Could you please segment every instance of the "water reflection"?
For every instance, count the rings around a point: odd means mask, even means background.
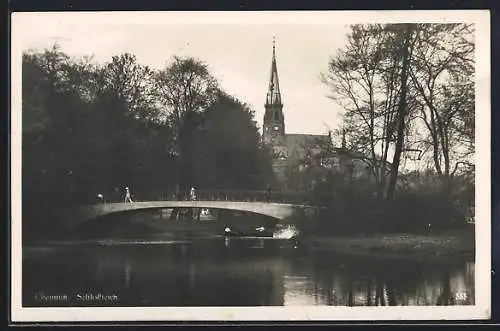
[[[70,306],[74,305],[99,306],[261,306],[322,305],[347,306],[436,305],[474,305],[474,262],[455,262],[431,264],[347,256],[326,251],[318,251],[305,248],[295,250],[287,241],[271,239],[214,238],[210,240],[173,242],[163,245],[77,245],[57,247],[52,254],[26,255],[23,267],[23,305],[28,306]],[[111,303],[99,301],[81,301],[74,299],[80,293],[99,293],[105,295],[116,295],[119,299]],[[66,293],[70,299],[65,301],[39,300],[39,293],[49,294]]]

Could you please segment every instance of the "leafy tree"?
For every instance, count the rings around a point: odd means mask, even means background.
[[[32,194],[39,197],[38,201],[47,201],[54,198],[64,201],[68,198],[68,175],[71,171],[74,157],[76,153],[74,135],[79,125],[78,115],[85,111],[85,103],[81,100],[69,74],[71,67],[69,57],[60,51],[56,45],[43,53],[27,52],[23,55],[23,147],[26,152],[26,158],[22,168],[26,173],[26,178],[31,185],[25,189],[28,197]],[[40,192],[44,187],[45,193]]]
[[[193,135],[193,131],[199,123],[195,121],[200,117],[195,114],[202,112],[214,102],[217,90],[217,82],[210,72],[207,65],[200,61],[193,58],[186,58],[174,57],[172,63],[163,70],[157,72],[155,76],[158,101],[160,108],[159,118],[168,123],[173,132],[173,137],[172,152],[177,155],[179,167],[179,180],[178,184],[183,191],[189,187],[192,183],[191,174],[187,171],[189,160],[189,149]]]
[[[157,115],[155,107],[155,100],[153,96],[154,87],[153,72],[149,67],[138,64],[135,56],[128,53],[117,56],[113,56],[112,61],[106,64],[100,72],[102,81],[100,86],[117,100],[114,100],[123,107],[127,114],[136,118],[150,120],[155,119]]]
[[[205,187],[224,189],[245,189],[249,190],[264,189],[272,179],[272,172],[270,158],[268,152],[260,141],[260,136],[254,118],[254,112],[245,104],[223,92],[219,92],[215,103],[210,106],[203,114],[203,123],[202,128],[199,132],[199,146],[203,146],[197,162],[198,168],[197,182],[204,183]]]
[[[198,60],[175,58],[168,68],[156,72],[138,63],[134,55],[126,54],[114,56],[109,63],[95,64],[90,57],[72,58],[62,52],[57,45],[42,52],[30,51],[23,53],[23,203],[27,234],[36,235],[53,228],[54,212],[70,204],[94,203],[97,193],[103,193],[106,201],[121,201],[124,186],[130,186],[135,200],[158,199],[177,185],[199,185],[208,188],[258,189],[264,187],[272,173],[267,152],[261,143],[252,110],[236,99],[219,90],[207,66]]]
[[[105,64],[96,71],[95,76],[98,87],[94,104],[97,118],[95,125],[87,127],[92,131],[87,133],[87,137],[94,137],[94,146],[101,149],[104,153],[104,160],[100,163],[101,171],[106,174],[103,186],[123,188],[128,185],[138,189],[150,182],[143,175],[148,172],[145,164],[149,158],[155,158],[156,153],[166,154],[166,147],[156,152],[150,149],[157,144],[150,140],[159,129],[162,135],[166,135],[166,130],[161,129],[160,123],[155,122],[157,112],[155,99],[153,93],[153,73],[148,67],[138,64],[135,56],[127,53],[112,58],[111,62]]]

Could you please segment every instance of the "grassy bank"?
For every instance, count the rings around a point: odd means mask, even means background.
[[[345,253],[390,257],[410,258],[422,260],[433,259],[440,259],[461,258],[466,257],[473,258],[475,251],[475,245],[473,236],[460,233],[446,233],[448,234],[430,235],[404,234],[372,235],[362,235],[343,237],[318,237],[306,239],[308,246],[320,249],[325,249],[334,250]]]

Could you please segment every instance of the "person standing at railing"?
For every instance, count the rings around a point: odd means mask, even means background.
[[[269,202],[270,202],[271,198],[272,189],[270,184],[267,185],[266,194],[266,201]]]
[[[176,185],[173,191],[172,201],[173,200],[180,200],[180,192],[179,185]]]

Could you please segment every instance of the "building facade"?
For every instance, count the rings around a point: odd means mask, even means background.
[[[287,133],[285,125],[285,119],[278,75],[275,44],[273,40],[272,58],[270,78],[265,103],[265,112],[263,122],[263,140],[272,152],[274,173],[278,182],[285,188],[289,186],[291,174],[297,174],[312,166],[322,168],[331,171],[346,173],[358,177],[367,174],[368,169],[365,163],[353,157],[345,148],[345,138],[341,147],[337,148],[333,146],[332,140],[329,134],[322,135]]]

